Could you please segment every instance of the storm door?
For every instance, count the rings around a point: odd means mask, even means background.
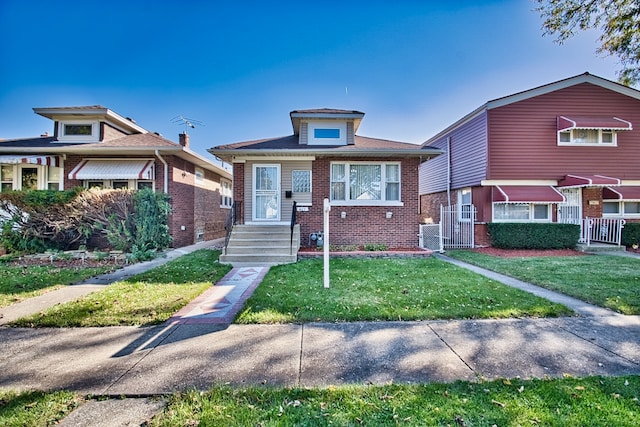
[[[561,188],[557,189],[565,196],[566,201],[558,204],[558,223],[580,224],[582,217],[582,205],[581,188]]]
[[[280,165],[265,165],[257,164],[253,166],[253,210],[252,219],[255,221],[280,221]]]

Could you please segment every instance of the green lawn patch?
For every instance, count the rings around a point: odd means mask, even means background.
[[[78,327],[140,325],[152,325],[164,322],[173,314],[224,276],[232,267],[217,263],[220,251],[204,249],[186,255],[150,271],[110,285],[101,291],[90,294],[73,302],[57,305],[39,314],[19,319],[11,326],[28,327]]]
[[[636,376],[621,377],[605,377],[523,380],[504,380],[476,383],[458,381],[451,384],[440,384],[330,387],[322,389],[282,388],[246,388],[216,387],[207,392],[192,391],[173,395],[166,410],[151,421],[150,426],[200,425],[205,426],[321,426],[331,425],[346,426],[502,426],[636,426],[640,415],[640,379]]]
[[[277,323],[323,321],[331,322],[360,321],[395,321],[402,320],[537,317],[569,315],[571,311],[565,307],[502,284],[435,258],[405,258],[383,259],[355,258],[333,258],[330,263],[331,289],[323,289],[323,261],[319,259],[302,260],[297,263],[273,267],[251,297],[247,301],[237,318],[236,323]]]
[[[67,415],[75,409],[82,400],[77,394],[65,391],[60,391],[47,393],[38,391],[25,392],[21,393],[0,390],[0,425],[7,427],[21,427],[28,426],[32,427],[47,426],[52,426],[57,424]]]
[[[86,279],[118,268],[114,266],[104,267],[82,267],[64,268],[53,266],[20,266],[0,265],[0,307],[4,307],[21,301]]]
[[[606,307],[624,314],[631,315],[640,314],[640,259],[606,255],[543,257],[516,257],[502,258],[470,251],[452,251],[447,254],[457,259],[562,293],[602,307]]]

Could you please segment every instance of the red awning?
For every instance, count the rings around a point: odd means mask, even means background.
[[[603,190],[603,200],[640,200],[640,186],[620,186],[613,188],[605,187]]]
[[[632,130],[632,123],[626,120],[616,117],[592,117],[570,116],[557,116],[557,131],[565,131],[573,129],[600,129],[623,130]]]
[[[58,156],[38,155],[25,156],[19,155],[5,155],[0,157],[0,164],[21,164],[19,163],[28,164],[43,165],[59,167],[59,160]]]
[[[617,186],[621,183],[620,179],[601,175],[567,175],[559,181],[558,186],[561,187],[584,187],[613,186]]]
[[[493,193],[493,202],[516,203],[560,203],[565,201],[565,197],[553,187],[549,186],[494,186]]]

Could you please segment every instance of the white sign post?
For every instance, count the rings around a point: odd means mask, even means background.
[[[331,207],[328,199],[324,198],[324,228],[323,232],[324,240],[323,244],[324,264],[324,288],[328,289],[330,281],[329,276],[329,214]]]

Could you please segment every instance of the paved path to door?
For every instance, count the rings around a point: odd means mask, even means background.
[[[191,324],[231,324],[246,300],[260,283],[269,269],[268,267],[241,267],[234,268],[218,282],[178,312],[166,322],[170,323]]]

